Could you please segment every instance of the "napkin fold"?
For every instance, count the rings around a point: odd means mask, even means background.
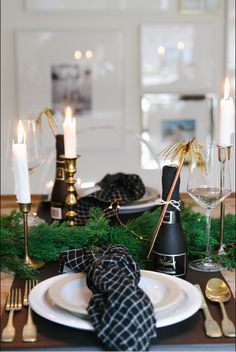
[[[153,306],[149,298],[145,293],[138,285],[140,278],[140,271],[137,264],[124,246],[118,245],[110,245],[107,249],[94,252],[85,248],[69,250],[61,253],[60,259],[59,272],[62,273],[65,265],[76,271],[85,272],[87,276],[87,285],[93,293],[92,297],[87,308],[90,319],[99,339],[111,350],[124,351],[147,351],[150,345],[152,338],[156,337],[156,321]]]
[[[145,193],[145,187],[141,179],[138,175],[134,174],[125,174],[120,172],[115,174],[107,174],[101,181],[97,183],[101,188],[101,190],[96,191],[84,197],[78,198],[77,209],[77,223],[81,225],[85,224],[89,218],[89,212],[91,207],[99,207],[107,210],[104,212],[104,216],[109,217],[115,215],[115,210],[117,205],[140,199]],[[113,206],[109,205],[113,204]]]

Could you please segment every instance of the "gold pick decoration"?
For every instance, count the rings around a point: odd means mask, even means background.
[[[188,161],[189,167],[192,163],[194,157],[197,162],[199,167],[202,171],[206,172],[206,165],[202,153],[206,153],[205,152],[203,144],[199,143],[196,138],[191,139],[193,140],[186,142],[182,143],[178,143],[168,146],[160,153],[164,155],[164,159],[171,158],[171,161],[174,161],[178,156],[180,154],[179,158],[179,162],[177,168],[176,173],[169,191],[164,205],[157,225],[153,236],[147,258],[148,260],[152,251],[161,226],[166,212],[179,176],[186,156],[188,153],[189,157],[189,163]]]
[[[37,117],[36,121],[39,125],[41,129],[42,121],[42,117],[44,114],[47,118],[49,126],[51,129],[55,137],[56,135],[56,130],[57,124],[56,119],[53,113],[52,109],[48,108],[45,108],[44,110],[40,112],[39,116]]]
[[[172,161],[174,161],[178,156],[180,153],[179,161],[179,165],[181,164],[183,159],[184,159],[186,155],[187,153],[189,157],[188,164],[189,168],[192,164],[194,158],[197,162],[199,168],[206,173],[207,172],[206,165],[203,155],[206,155],[206,151],[204,145],[201,143],[195,138],[194,137],[191,141],[185,142],[176,143],[172,145],[167,146],[160,154],[164,155],[164,159],[165,161],[168,157]]]

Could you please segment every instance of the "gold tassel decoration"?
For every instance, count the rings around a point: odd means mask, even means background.
[[[41,129],[42,121],[42,117],[44,114],[47,118],[49,126],[51,129],[54,135],[55,136],[56,136],[56,132],[57,124],[56,119],[53,113],[52,109],[48,108],[45,108],[44,110],[40,112],[39,116],[37,117],[36,121],[39,125]]]
[[[188,163],[189,168],[192,164],[194,158],[197,162],[199,168],[206,173],[207,172],[206,167],[206,166],[203,155],[207,155],[206,154],[205,146],[201,143],[195,138],[194,137],[191,141],[185,142],[176,143],[168,146],[159,154],[164,156],[164,160],[168,159],[169,157],[172,162],[177,159],[177,158],[180,153],[178,165],[180,165],[185,157],[187,154],[189,158]]]

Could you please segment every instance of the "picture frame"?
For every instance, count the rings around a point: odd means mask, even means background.
[[[104,30],[87,30],[60,31],[55,30],[17,30],[16,35],[17,84],[18,116],[30,115],[36,109],[49,108],[56,109],[55,113],[62,113],[67,105],[72,107],[73,113],[79,120],[77,124],[80,129],[89,128],[93,126],[122,126],[124,115],[124,98],[123,94],[124,76],[124,65],[123,32],[119,30],[102,31]],[[88,108],[81,107],[81,102],[86,102],[81,98],[85,93],[85,72],[90,72],[90,86]],[[73,101],[72,95],[76,96]],[[79,74],[79,79],[75,78]]]
[[[131,11],[145,11],[149,10],[162,11],[171,11],[176,10],[176,5],[174,1],[170,1],[142,0],[98,0],[94,1],[82,0],[32,0],[24,0],[24,8],[28,11],[92,11]]]
[[[216,59],[217,55],[217,45],[214,39],[216,31],[214,21],[211,26],[208,21],[203,21],[199,22],[187,22],[183,21],[167,23],[150,23],[141,25],[140,30],[140,46],[141,82],[142,92],[158,93],[165,92],[173,93],[177,92],[182,93],[188,92],[191,94],[211,92],[213,90],[218,63]]]
[[[179,10],[181,14],[189,14],[187,15],[199,14],[216,13],[222,10],[223,6],[223,4],[222,0],[179,0]]]
[[[143,169],[155,169],[159,167],[157,160],[161,163],[161,153],[166,147],[175,143],[184,142],[191,140],[195,137],[203,144],[211,142],[213,139],[215,113],[214,109],[216,98],[214,95],[190,95],[168,94],[143,94],[141,99],[142,129],[142,137],[150,147],[152,154],[144,148],[141,151],[141,163]]]

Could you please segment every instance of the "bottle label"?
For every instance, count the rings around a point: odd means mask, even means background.
[[[173,255],[161,253],[154,251],[155,257],[155,270],[159,272],[171,275],[178,276],[182,276],[186,274],[186,253],[181,253],[177,255]]]
[[[179,212],[173,211],[166,211],[163,221],[163,223],[168,224],[174,224],[180,221],[180,217]]]
[[[56,179],[59,180],[64,181],[65,179],[65,171],[63,167],[57,167],[56,170]]]
[[[51,218],[61,220],[62,218],[62,209],[60,208],[55,207],[51,207]]]

